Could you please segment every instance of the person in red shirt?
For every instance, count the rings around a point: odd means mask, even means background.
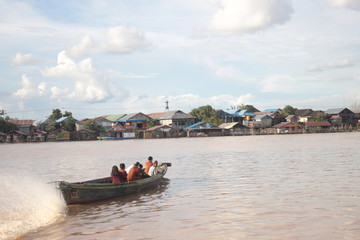
[[[112,183],[120,183],[121,181],[119,170],[117,166],[113,166],[112,168],[111,177]]]
[[[126,164],[122,163],[121,162],[119,171],[120,175],[120,182],[127,182],[127,173],[125,169],[125,165]]]
[[[145,169],[144,171],[147,175],[148,173],[150,168],[153,164],[152,160],[153,162],[153,159],[151,155],[150,157],[149,155],[148,160],[149,161],[145,162]]]
[[[127,180],[130,182],[131,181],[135,181],[141,179],[141,172],[139,167],[139,163],[138,165],[135,164],[130,170],[127,176]]]

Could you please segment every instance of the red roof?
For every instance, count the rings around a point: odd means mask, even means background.
[[[146,130],[146,132],[152,131],[162,128],[172,128],[170,126],[166,125],[158,125],[153,127],[152,127]]]
[[[289,122],[281,122],[281,123],[274,126],[274,128],[281,128],[296,127],[303,127],[300,125],[295,123]]]
[[[307,122],[306,121],[305,126],[310,127],[327,127],[332,125],[327,121],[321,121],[319,122]]]
[[[13,120],[9,120],[8,122],[18,125],[32,125],[35,120],[23,120],[11,119]]]
[[[147,116],[153,119],[159,119],[164,113],[165,112],[162,112],[158,113],[154,113],[146,114]]]

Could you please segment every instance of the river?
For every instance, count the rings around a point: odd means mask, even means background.
[[[9,144],[0,144],[0,239],[74,239],[167,239],[275,239],[279,240],[302,239],[360,239],[360,133],[346,133],[254,136],[142,140]],[[140,194],[84,205],[66,206],[51,182],[56,180],[81,181],[109,175],[112,166],[123,162],[128,165],[138,161],[144,163],[150,154],[155,160],[172,163],[162,183],[158,188]]]

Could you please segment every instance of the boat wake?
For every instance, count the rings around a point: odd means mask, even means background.
[[[0,239],[3,240],[16,238],[26,233],[55,222],[65,216],[65,205],[53,185],[41,182],[33,177],[21,175],[15,176],[1,173],[0,176],[0,181],[2,185],[0,189]]]

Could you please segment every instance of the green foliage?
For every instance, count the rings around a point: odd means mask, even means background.
[[[51,120],[55,121],[62,117],[62,114],[60,109],[53,109],[52,113],[49,117]]]
[[[90,119],[86,121],[84,125],[84,129],[86,129],[96,132],[96,134],[99,134],[101,132],[105,132],[104,128],[98,125],[91,119]]]
[[[309,121],[313,122],[317,122],[326,121],[327,119],[327,114],[323,113],[321,113],[313,117],[309,118]]]
[[[281,113],[282,116],[285,116],[294,115],[296,110],[298,109],[296,108],[295,108],[289,105],[286,105],[283,109]]]
[[[157,125],[155,121],[149,120],[147,120],[146,125],[147,128],[149,128],[153,127]]]
[[[9,122],[2,117],[0,117],[0,132],[4,132],[4,133],[8,132],[12,130],[18,130],[18,127],[14,124]]]
[[[72,112],[64,111],[66,112],[62,115],[65,117],[72,117]]]
[[[75,130],[75,124],[76,120],[74,118],[70,117],[68,118],[67,119],[63,121],[62,125],[62,129],[67,130],[65,131],[69,131],[71,132]]]
[[[49,133],[59,128],[60,126],[59,124],[54,121],[52,122],[51,122],[45,126],[45,131]]]
[[[198,108],[192,109],[191,113],[190,114],[196,117],[199,121],[206,122],[207,122],[213,125],[217,126],[221,124],[223,122],[221,117],[217,115],[217,114],[213,108],[209,105],[205,105],[207,106],[202,106]]]
[[[239,108],[237,109],[246,110],[250,112],[261,112],[252,105],[247,105],[241,104],[243,105],[237,107]]]

